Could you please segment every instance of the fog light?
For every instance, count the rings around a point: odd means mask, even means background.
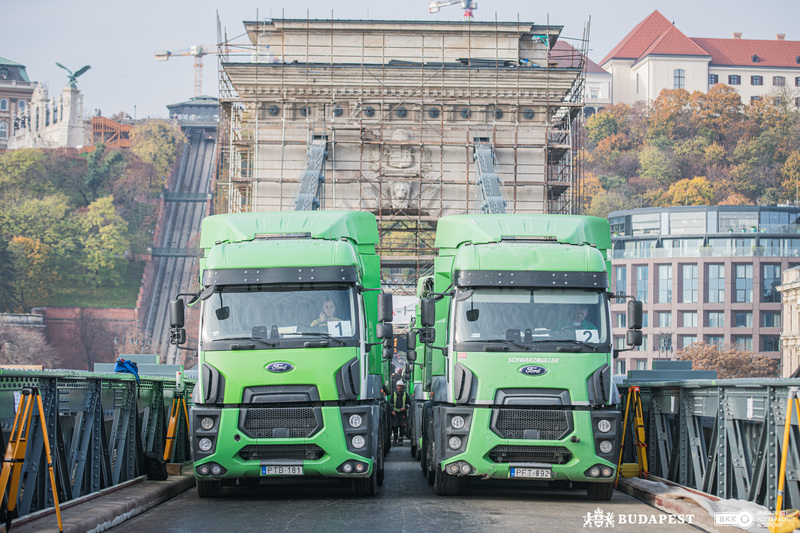
[[[222,467],[219,465],[214,465],[211,469],[211,473],[214,475],[220,475],[222,472]]]
[[[342,465],[342,471],[345,473],[350,473],[353,471],[353,467],[351,463],[347,462]]]
[[[203,465],[198,468],[198,472],[202,475],[208,475],[209,473],[209,469],[208,465]]]
[[[452,463],[446,466],[449,473],[454,475],[458,473],[459,471],[459,467],[457,463]]]
[[[349,417],[349,423],[352,428],[357,428],[361,426],[363,422],[362,418],[359,414],[354,414]]]
[[[464,461],[461,465],[461,473],[465,475],[470,474],[472,470],[472,466],[465,462]]]
[[[598,421],[597,426],[598,430],[603,433],[608,433],[611,429],[612,426],[610,421],[609,421],[605,419],[602,419]]]
[[[592,477],[598,477],[600,474],[600,468],[597,466],[593,466],[589,471],[589,475]]]
[[[599,447],[601,453],[606,454],[610,453],[613,449],[613,445],[611,441],[607,440],[604,440],[600,442]]]
[[[612,473],[612,471],[609,467],[605,467],[602,469],[602,473],[603,477],[611,477]]]
[[[451,424],[454,429],[460,429],[464,427],[465,423],[464,417],[456,415],[458,416],[454,416],[451,420]]]
[[[352,438],[351,442],[353,447],[357,449],[359,449],[363,448],[365,444],[365,440],[363,436],[359,435],[357,435]]]
[[[462,439],[456,436],[452,436],[449,440],[448,444],[451,449],[456,450],[460,449],[462,445]]]
[[[212,447],[212,441],[208,438],[201,438],[198,443],[198,447],[201,451],[205,452],[209,451]]]
[[[203,430],[210,430],[212,429],[214,425],[214,420],[209,417],[205,417],[201,419],[200,424]]]
[[[366,467],[366,466],[364,463],[358,462],[355,464],[355,468],[356,472],[361,473],[365,471]]]

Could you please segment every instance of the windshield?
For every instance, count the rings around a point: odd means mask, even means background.
[[[345,284],[300,284],[294,285],[218,286],[210,297],[203,302],[201,334],[204,349],[261,349],[275,347],[292,347],[303,346],[311,341],[314,346],[337,346],[357,344],[358,328],[354,286]]]
[[[544,345],[557,342],[596,349],[596,345],[608,343],[608,319],[603,292],[575,288],[541,289],[497,288],[460,289],[456,296],[455,313],[455,343],[479,344],[494,343],[513,348],[535,348],[537,344]],[[462,349],[475,349],[463,345]]]

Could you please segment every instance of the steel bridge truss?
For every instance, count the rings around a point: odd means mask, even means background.
[[[800,387],[800,380],[739,380],[656,383],[635,383],[641,390],[647,436],[647,451],[651,474],[721,498],[753,501],[774,511],[778,494],[778,483],[787,400],[790,387]],[[792,508],[800,505],[800,428],[797,417],[793,415],[788,448],[783,508]],[[634,438],[627,434],[623,462],[635,462]],[[628,428],[633,428],[632,419],[628,421]]]

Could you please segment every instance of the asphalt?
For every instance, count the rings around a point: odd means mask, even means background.
[[[166,481],[152,481],[143,476],[117,486],[65,503],[61,509],[63,531],[67,533],[97,533],[104,531],[146,511],[194,487],[194,477],[190,469],[183,469],[191,473],[170,476]],[[626,479],[621,477],[617,489],[651,506],[674,515],[693,516],[693,525],[708,532],[731,533],[747,530],[755,533],[768,531],[757,524],[747,528],[714,525],[714,512],[740,510],[747,504],[754,514],[767,509],[748,502],[722,500],[701,492],[686,489],[662,480],[644,480],[636,478]],[[11,525],[14,533],[54,533],[59,531],[54,509],[47,509],[16,520]],[[0,533],[6,533],[5,527],[0,525]]]

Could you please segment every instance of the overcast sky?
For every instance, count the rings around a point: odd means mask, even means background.
[[[88,64],[92,68],[79,78],[78,86],[84,95],[84,114],[91,115],[98,108],[105,117],[123,111],[137,118],[167,116],[166,105],[187,100],[193,95],[193,57],[175,57],[163,63],[154,59],[155,50],[187,50],[193,45],[217,43],[217,13],[230,41],[243,42],[243,22],[270,17],[405,20],[462,20],[463,12],[457,4],[442,8],[438,14],[428,14],[428,0],[370,2],[362,0],[310,0],[271,4],[237,0],[218,1],[132,0],[0,0],[0,56],[25,65],[31,80],[48,84],[51,97],[66,84],[66,73],[54,65],[57,61],[74,71]],[[600,1],[580,0],[537,2],[526,0],[478,0],[475,21],[521,21],[564,26],[562,37],[579,38],[591,17],[589,58],[600,61],[635,25],[657,9],[689,37],[730,37],[732,32],[742,32],[745,39],[774,39],[776,33],[785,33],[788,40],[800,40],[800,0],[726,0],[672,0],[668,2],[645,0]],[[204,57],[203,93],[217,96],[217,62],[214,56]]]

